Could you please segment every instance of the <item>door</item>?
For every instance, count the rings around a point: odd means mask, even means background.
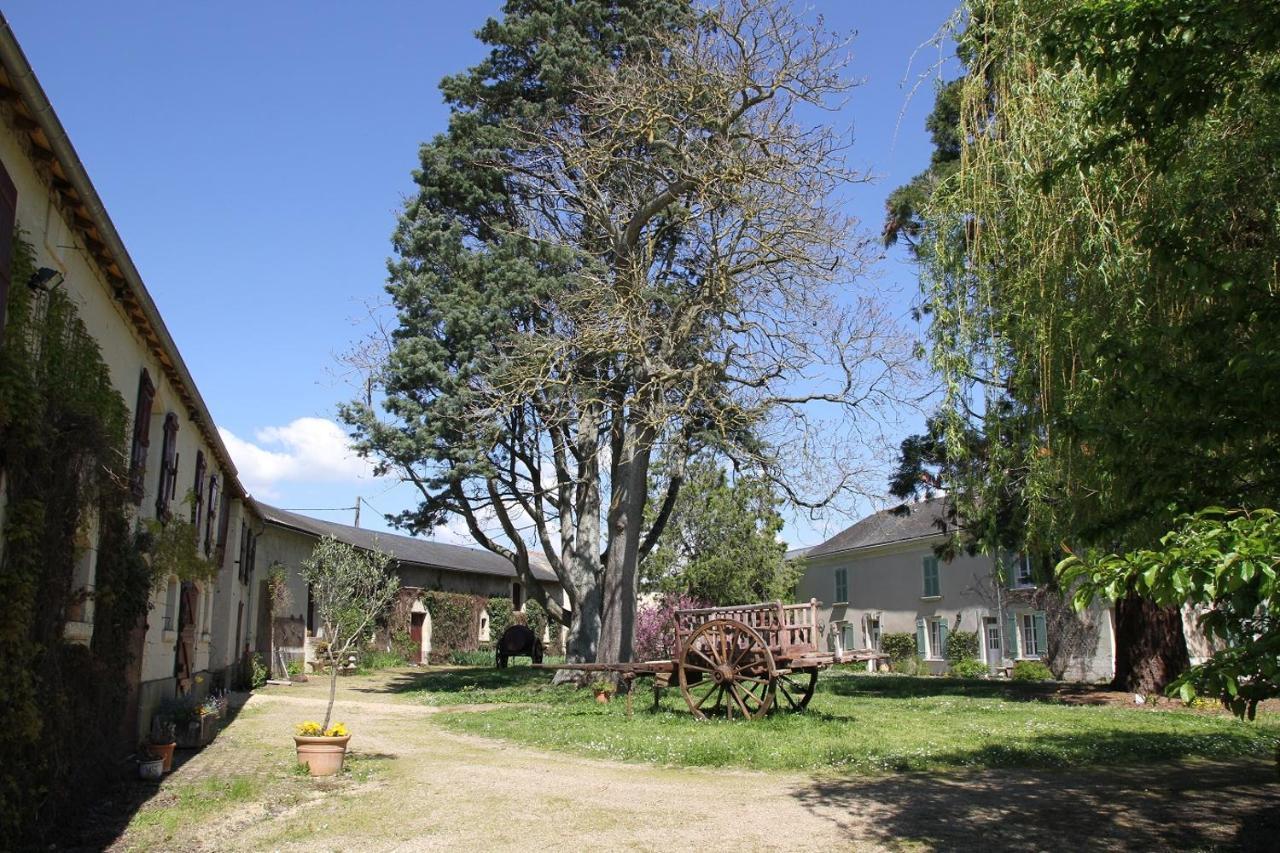
[[[993,670],[1002,664],[1002,653],[1001,638],[998,620],[994,617],[984,617],[983,621],[984,649],[984,656],[989,668]]]
[[[413,663],[422,664],[422,644],[423,626],[426,613],[414,612],[411,616],[410,636],[413,647]]]

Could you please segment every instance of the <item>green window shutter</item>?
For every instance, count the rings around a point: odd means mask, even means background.
[[[1034,629],[1038,653],[1042,657],[1047,657],[1047,637],[1046,620],[1044,612],[1038,612],[1034,614]]]
[[[916,632],[917,656],[922,658],[927,656],[927,627],[924,619],[921,618],[916,620]]]
[[[835,602],[848,602],[848,577],[846,568],[841,567],[835,570]]]
[[[939,596],[939,579],[938,560],[936,556],[926,556],[923,561],[923,595],[927,597]]]
[[[947,654],[948,642],[948,628],[945,621],[940,621],[939,626],[939,636],[940,652],[935,656],[945,659]]]
[[[1001,562],[1005,576],[1004,580],[1006,588],[1013,589],[1017,587],[1017,562],[1018,558],[1016,554],[1002,553],[1001,558]]]
[[[1015,614],[1009,613],[1006,618],[1005,636],[1006,648],[1004,651],[1004,656],[1014,661],[1018,658],[1019,640],[1019,628],[1017,618]]]

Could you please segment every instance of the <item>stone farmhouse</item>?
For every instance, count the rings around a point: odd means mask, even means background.
[[[266,660],[281,654],[290,659],[311,659],[310,644],[318,635],[309,591],[300,574],[301,565],[321,537],[328,536],[359,548],[387,552],[395,558],[395,568],[406,595],[426,590],[469,594],[489,598],[510,598],[514,610],[521,611],[529,597],[508,561],[490,551],[385,533],[309,517],[258,503],[266,523],[258,540],[257,565],[257,592],[254,611],[255,651]],[[416,662],[425,662],[431,650],[431,616],[415,595],[411,608],[410,634],[417,646]],[[531,567],[546,596],[567,606],[567,599],[553,570],[535,555]],[[273,613],[267,587],[269,573],[282,567],[290,601],[283,613]],[[477,630],[481,640],[489,640],[486,614],[482,614]]]

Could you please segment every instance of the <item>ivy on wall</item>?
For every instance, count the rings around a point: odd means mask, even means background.
[[[20,847],[39,843],[41,827],[53,827],[74,807],[73,798],[87,798],[129,743],[122,739],[129,636],[147,609],[152,574],[132,527],[125,491],[127,478],[126,431],[129,409],[113,387],[99,348],[78,317],[74,303],[63,290],[41,293],[25,286],[35,269],[34,252],[19,231],[15,236],[4,343],[0,351],[0,462],[6,498],[3,555],[0,559],[0,755],[0,836]],[[64,641],[68,608],[83,596],[76,586],[77,545],[96,525],[99,549],[95,585],[95,633],[89,648]]]
[[[432,626],[432,638],[431,663],[442,663],[448,661],[453,651],[473,651],[478,649],[479,637],[479,618],[488,601],[481,596],[439,591],[429,591],[422,594],[422,600],[431,616]]]

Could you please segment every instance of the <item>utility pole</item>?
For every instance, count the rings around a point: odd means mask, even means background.
[[[360,511],[362,498],[358,495],[356,501],[354,509],[355,509],[354,527],[359,528],[360,524]]]

